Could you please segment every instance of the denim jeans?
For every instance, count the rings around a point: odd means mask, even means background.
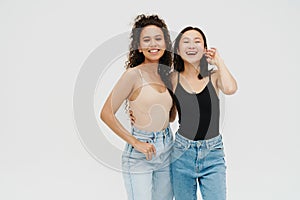
[[[171,170],[172,174],[172,182],[175,198],[175,200],[197,200],[197,180],[199,184],[202,197],[203,200],[226,200],[226,168],[224,156],[223,144],[221,134],[215,137],[207,140],[193,141],[188,139],[176,132],[175,142],[173,146]]]
[[[146,156],[142,153],[136,150],[130,145],[126,143],[125,149],[122,155],[122,164],[124,181],[126,189],[128,196],[128,200],[173,200],[173,192],[171,182],[171,170],[170,168],[171,154],[173,143],[173,136],[170,127],[158,132],[149,132],[138,129],[134,127],[132,129],[132,134],[139,140],[145,142],[151,143],[155,146],[156,150],[156,156],[153,156],[151,160],[146,160]]]

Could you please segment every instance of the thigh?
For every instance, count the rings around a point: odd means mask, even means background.
[[[173,198],[173,192],[171,182],[171,170],[169,165],[167,166],[162,168],[154,171],[153,174],[152,196],[152,199],[155,200],[172,200]]]
[[[172,176],[171,174],[172,180],[172,184],[174,195],[176,200],[188,200],[186,199],[192,200],[196,200],[197,198],[197,193],[196,195],[197,189],[197,185],[196,178],[194,177],[183,168],[180,167],[183,165],[178,165],[178,160],[177,160],[171,164],[171,168]]]
[[[220,150],[210,152],[207,156],[206,161],[205,167],[202,172],[202,176],[199,179],[199,183],[201,192],[203,199],[204,200],[225,200],[226,198],[226,168],[223,150],[219,149]]]
[[[184,146],[181,146],[175,143],[174,148],[172,154],[173,160],[172,158],[171,169],[172,185],[174,193],[175,199],[178,200],[196,200],[197,198],[196,191],[197,193],[197,184],[195,170],[195,157],[192,149],[190,149]]]
[[[126,190],[127,191],[128,199],[129,200],[151,200],[152,188],[152,174],[150,173],[137,173],[123,172],[123,176]]]
[[[131,145],[126,144],[126,146],[122,156],[122,161],[123,177],[125,186],[128,196],[128,200],[151,200],[152,180],[152,171],[150,170],[149,163],[145,158],[143,154],[135,151],[132,147]]]

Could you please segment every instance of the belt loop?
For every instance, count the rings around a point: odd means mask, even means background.
[[[156,132],[153,132],[154,137],[153,138],[153,143],[155,143],[157,138],[157,136]]]
[[[210,149],[210,143],[206,140],[204,140],[206,144],[206,148],[209,149]]]

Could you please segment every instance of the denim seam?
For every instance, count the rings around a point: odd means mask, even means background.
[[[127,165],[128,163],[128,171],[130,184],[130,188],[131,192],[132,200],[134,200],[134,194],[133,190],[132,177],[130,169],[130,162],[129,162],[131,154],[132,154],[133,147],[131,147],[130,152],[128,158],[127,162],[128,161]]]

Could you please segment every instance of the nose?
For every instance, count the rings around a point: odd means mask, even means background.
[[[155,40],[153,39],[151,39],[150,42],[150,47],[156,47],[157,45]]]
[[[191,42],[188,48],[191,49],[195,49],[196,48],[195,43]]]

